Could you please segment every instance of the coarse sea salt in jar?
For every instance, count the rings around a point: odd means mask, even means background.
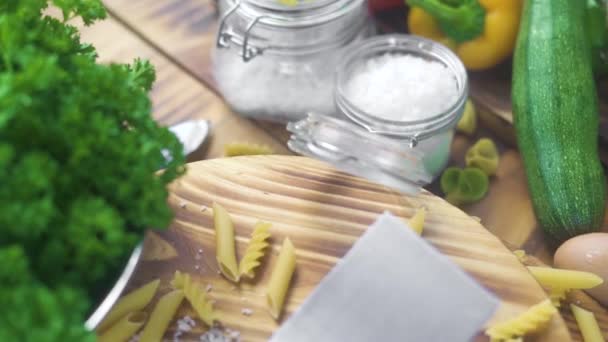
[[[212,54],[213,74],[218,88],[229,105],[236,111],[245,116],[279,122],[285,122],[304,118],[307,112],[312,111],[328,114],[334,113],[333,88],[335,70],[340,62],[345,47],[370,35],[373,30],[365,0],[320,0],[300,1],[295,5],[287,5],[278,0],[220,0],[219,7],[221,15],[216,44]]]
[[[370,38],[360,43],[349,51],[338,69],[334,92],[337,109],[343,115],[337,118],[331,118],[312,113],[306,119],[288,125],[288,129],[293,133],[289,145],[294,151],[328,161],[344,170],[406,192],[414,192],[437,177],[447,164],[455,126],[462,115],[468,94],[468,79],[464,65],[448,48],[431,40],[409,35],[388,35]]]

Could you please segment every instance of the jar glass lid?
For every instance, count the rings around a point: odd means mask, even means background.
[[[310,113],[307,118],[300,121],[288,124],[287,129],[293,133],[288,143],[289,148],[295,152],[325,161],[346,172],[375,181],[379,183],[406,193],[417,193],[422,186],[429,184],[432,180],[432,176],[426,169],[422,161],[422,155],[414,149],[404,140],[396,140],[380,135],[371,133],[356,124],[331,117]]]

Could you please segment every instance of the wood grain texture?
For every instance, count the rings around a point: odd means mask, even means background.
[[[144,253],[148,258],[142,261],[130,286],[134,287],[157,277],[162,279],[159,295],[167,291],[175,269],[191,273],[197,282],[213,285],[209,295],[215,301],[223,326],[240,331],[244,341],[263,341],[279,326],[267,312],[263,291],[282,240],[288,236],[297,248],[297,269],[286,304],[286,316],[292,313],[379,214],[387,210],[406,219],[412,216],[417,208],[424,206],[429,209],[423,237],[486,287],[501,297],[502,305],[491,322],[501,321],[514,316],[546,298],[544,292],[527,271],[502,243],[475,220],[443,200],[427,192],[408,198],[386,188],[337,171],[323,163],[302,157],[259,156],[211,160],[189,164],[187,174],[171,186],[170,205],[177,214],[169,230],[148,238]],[[215,240],[211,206],[214,201],[220,203],[230,212],[235,225],[238,255],[242,257],[255,222],[260,219],[272,223],[271,234],[272,251],[262,264],[255,281],[235,286],[217,274],[215,258]],[[560,316],[555,316],[549,330],[535,341],[569,341],[568,331]],[[200,322],[192,333],[183,336],[187,342],[196,340],[204,330]],[[193,315],[193,310],[184,304],[177,316]],[[166,258],[167,243],[177,252],[177,256]],[[243,308],[253,309],[253,314],[247,317],[240,313]],[[476,341],[488,341],[481,334]],[[156,251],[161,251],[158,258],[151,257]],[[153,246],[162,243],[162,249]]]

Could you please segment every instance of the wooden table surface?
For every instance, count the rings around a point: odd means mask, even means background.
[[[223,145],[229,142],[244,141],[269,145],[278,154],[293,154],[284,146],[289,136],[283,125],[244,119],[230,110],[215,89],[210,72],[210,51],[213,44],[217,18],[213,0],[103,0],[109,12],[109,19],[83,29],[83,40],[95,44],[102,61],[131,62],[135,57],[149,58],[156,68],[157,80],[152,93],[154,108],[154,117],[163,124],[169,125],[188,119],[204,118],[212,123],[212,135],[205,151],[196,154],[191,160],[215,158],[223,156]],[[492,138],[499,143],[502,157],[497,175],[492,179],[489,194],[480,202],[462,209],[469,214],[480,218],[483,225],[512,249],[523,249],[546,263],[551,263],[551,254],[544,242],[543,236],[536,223],[527,189],[524,171],[519,153],[509,142],[482,127],[474,138],[457,135],[452,146],[451,162],[456,165],[463,164],[465,150],[480,137],[485,136]],[[436,186],[430,186],[430,191],[436,190]],[[608,326],[608,320],[600,323]],[[571,318],[565,317],[572,324]]]

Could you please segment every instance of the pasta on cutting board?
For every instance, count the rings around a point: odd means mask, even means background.
[[[239,264],[239,272],[240,276],[245,276],[251,279],[255,277],[255,269],[259,266],[264,255],[264,250],[268,247],[269,243],[267,241],[271,234],[268,231],[271,226],[271,223],[257,222],[252,233],[250,242],[246,250],[244,255]]]
[[[192,281],[190,274],[179,272],[181,271],[175,271],[174,277],[171,284],[174,289],[183,290],[185,297],[194,309],[201,320],[208,326],[212,326],[215,319],[215,314],[213,308],[213,304],[209,299],[204,288],[203,288],[201,284]]]
[[[578,306],[573,304],[570,305],[570,306],[578,325],[585,342],[603,342],[605,341],[594,314],[593,313]]]
[[[234,282],[238,282],[240,277],[239,278],[238,266],[236,256],[234,231],[234,227],[228,211],[223,207],[217,203],[213,203],[213,213],[216,236],[216,259],[221,273],[228,279]]]
[[[296,260],[295,249],[289,238],[285,238],[279,255],[275,265],[267,288],[266,295],[271,315],[275,319],[279,319],[282,309],[292,276],[295,270]]]
[[[555,268],[545,267],[528,266],[527,268],[541,285],[546,288],[551,289],[590,289],[603,283],[602,278],[592,273],[579,271],[559,269]]]
[[[424,227],[424,222],[425,224],[427,210],[423,207],[424,208],[419,208],[414,215],[409,221],[409,226],[419,235],[421,235],[423,231]]]
[[[538,332],[546,327],[548,323],[557,312],[557,310],[552,304],[550,300],[546,300],[533,306],[518,316],[507,321],[495,324],[486,330],[486,334],[490,337],[492,342],[501,342],[510,340],[521,337],[528,334]]]

